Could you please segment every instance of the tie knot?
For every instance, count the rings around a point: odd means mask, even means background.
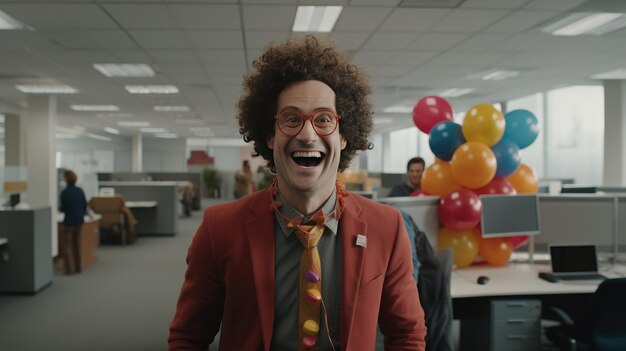
[[[295,232],[300,242],[305,249],[310,249],[316,247],[324,231],[324,223],[313,226],[314,225],[295,225]]]

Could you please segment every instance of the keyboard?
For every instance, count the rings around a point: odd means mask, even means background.
[[[566,275],[558,275],[558,278],[565,281],[580,280],[603,280],[607,279],[604,275],[600,274],[595,274],[591,273],[593,274],[588,274]]]

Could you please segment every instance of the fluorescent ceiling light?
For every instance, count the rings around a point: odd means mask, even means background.
[[[331,32],[342,10],[342,6],[298,6],[292,29],[295,32]]]
[[[165,133],[168,131],[163,128],[153,128],[148,127],[144,128],[141,128],[140,131],[146,133]]]
[[[477,79],[489,81],[489,80],[494,81],[498,81],[513,78],[519,76],[521,72],[516,70],[496,69],[492,69],[490,70],[484,71],[468,75],[467,78],[470,79]]]
[[[58,139],[78,139],[79,137],[79,136],[75,134],[59,133],[55,133],[55,138]]]
[[[111,138],[99,135],[90,133],[86,134],[91,138],[99,140],[107,141],[111,141],[112,140]]]
[[[472,93],[475,89],[471,88],[451,88],[453,89],[448,89],[440,92],[440,93],[436,94],[441,97],[448,97],[453,98],[458,97]]]
[[[178,137],[177,134],[171,133],[159,133],[155,134],[155,137],[159,138],[174,139]]]
[[[601,35],[626,27],[626,19],[623,13],[574,13],[558,21],[543,28],[541,32],[562,36],[571,36],[587,34],[597,35]]]
[[[155,76],[155,72],[149,65],[145,64],[124,64],[102,63],[94,64],[93,67],[104,75],[108,77],[151,77]]]
[[[74,94],[78,92],[75,88],[65,85],[16,85],[15,88],[20,91],[25,93],[40,94]]]
[[[601,73],[595,74],[590,77],[593,79],[617,79],[622,80],[626,79],[626,69],[615,69],[617,70],[613,70]]]
[[[125,89],[132,94],[175,94],[179,92],[179,90],[176,86],[172,85],[125,85]]]
[[[105,131],[111,134],[118,135],[120,134],[120,131],[117,129],[109,127],[105,127],[104,130]]]
[[[119,107],[114,105],[71,105],[70,108],[75,111],[99,111],[97,112],[104,111],[119,111]]]
[[[187,112],[191,111],[189,106],[179,105],[174,105],[170,106],[164,105],[162,106],[154,106],[154,110],[158,112]]]
[[[388,113],[408,113],[412,112],[413,108],[412,106],[404,105],[392,105],[394,106],[390,106],[383,109],[383,112]]]
[[[137,121],[120,121],[117,123],[119,126],[126,127],[149,127],[150,125],[150,123],[149,122]]]
[[[10,16],[4,12],[0,10],[0,30],[15,30],[24,29],[27,27],[26,26]]]

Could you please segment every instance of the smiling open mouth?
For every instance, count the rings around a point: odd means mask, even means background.
[[[295,163],[301,166],[308,167],[313,167],[319,165],[322,161],[325,155],[323,153],[316,151],[311,151],[305,152],[300,151],[296,152],[292,152],[291,156]]]

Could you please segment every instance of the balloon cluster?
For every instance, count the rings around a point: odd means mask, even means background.
[[[445,99],[435,96],[428,96],[421,99],[413,108],[413,119],[416,126],[423,132],[429,134],[429,145],[437,160],[425,170],[422,177],[422,191],[426,194],[441,196],[438,214],[443,227],[438,234],[438,248],[454,248],[454,263],[459,267],[470,265],[479,254],[489,264],[500,265],[507,264],[513,249],[524,243],[528,238],[524,236],[501,238],[482,238],[480,231],[480,222],[482,207],[479,195],[486,194],[499,194],[536,193],[538,186],[538,180],[533,170],[521,162],[520,150],[532,144],[538,135],[539,130],[537,118],[528,110],[514,110],[504,115],[490,104],[479,104],[472,107],[466,114],[462,125],[453,122],[452,108]]]

